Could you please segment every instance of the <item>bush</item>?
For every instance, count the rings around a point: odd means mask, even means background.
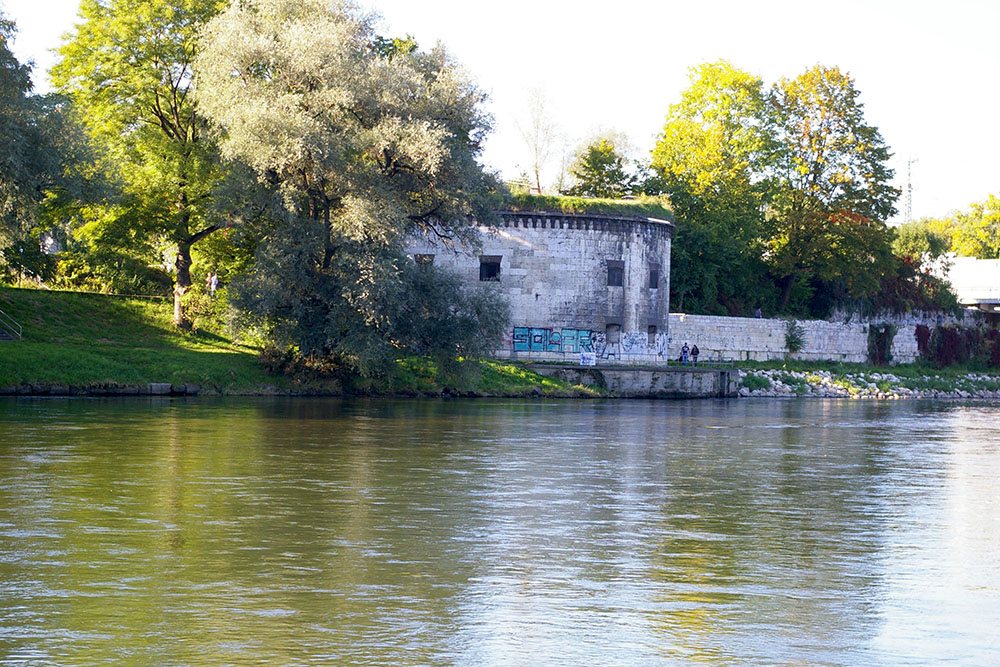
[[[785,346],[789,353],[794,353],[798,352],[804,347],[805,339],[805,329],[794,320],[787,320],[786,326]]]
[[[771,389],[771,382],[766,376],[759,376],[752,374],[748,374],[743,377],[741,384],[749,390]]]
[[[885,365],[891,361],[891,346],[898,327],[890,323],[876,324],[869,324],[868,337],[868,354],[869,362],[875,365]]]

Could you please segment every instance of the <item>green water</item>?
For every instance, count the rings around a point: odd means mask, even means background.
[[[832,401],[539,401],[135,400],[0,400],[0,665],[442,664],[483,665],[782,664],[1000,664],[1000,406],[992,404]]]

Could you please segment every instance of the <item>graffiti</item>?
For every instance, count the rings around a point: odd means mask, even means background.
[[[618,342],[608,342],[606,332],[587,329],[539,327],[515,327],[512,331],[504,335],[504,345],[516,352],[570,354],[593,353],[596,358],[604,360],[623,360],[656,357],[661,359],[666,357],[669,338],[663,333],[652,335],[638,331],[625,332],[618,337]]]
[[[558,329],[535,327],[515,327],[511,339],[511,345],[515,351],[568,353],[593,352],[592,341],[592,331],[588,329],[576,329],[568,328]]]

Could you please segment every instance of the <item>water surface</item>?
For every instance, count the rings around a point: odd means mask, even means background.
[[[998,404],[830,401],[516,401],[168,400],[41,399],[0,401],[0,665],[185,664],[762,664],[1000,664],[1000,436]]]

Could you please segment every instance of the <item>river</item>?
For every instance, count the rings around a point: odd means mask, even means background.
[[[508,665],[785,664],[1000,664],[1000,404],[815,400],[596,401],[219,399],[2,399],[0,403],[0,665],[211,665],[234,664]]]

